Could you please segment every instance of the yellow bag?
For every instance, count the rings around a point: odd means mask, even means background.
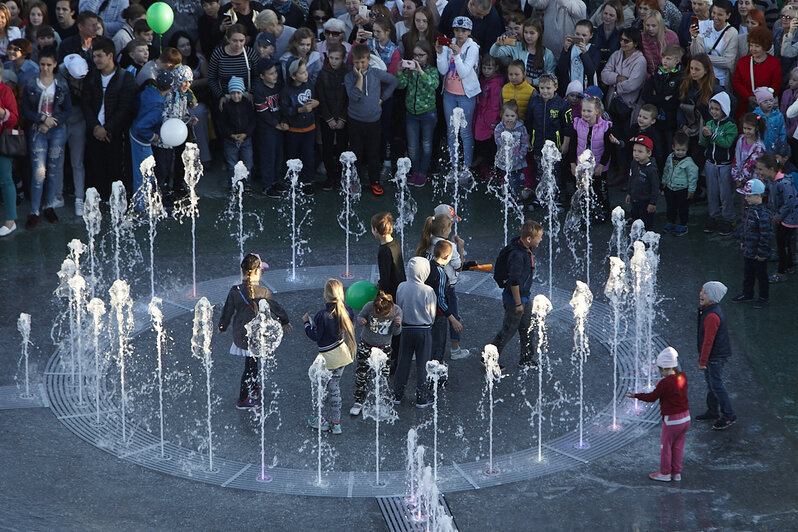
[[[351,364],[353,362],[353,358],[347,344],[343,341],[333,349],[319,353],[324,357],[327,369],[332,370]]]

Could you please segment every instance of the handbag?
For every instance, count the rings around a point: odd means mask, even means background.
[[[354,361],[353,357],[346,342],[341,341],[337,346],[327,351],[321,352],[320,353],[324,358],[328,370],[332,370],[340,368],[350,364]]]
[[[23,157],[27,155],[27,150],[26,137],[24,131],[20,129],[4,129],[0,135],[0,155],[11,157]]]
[[[632,109],[623,99],[618,93],[614,94],[609,107],[609,111],[612,117],[618,122],[627,122],[631,119]]]

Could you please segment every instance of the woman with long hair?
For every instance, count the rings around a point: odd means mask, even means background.
[[[683,131],[690,139],[690,155],[699,168],[703,168],[705,160],[704,151],[698,144],[700,131],[705,123],[712,119],[709,110],[709,102],[713,95],[720,91],[711,62],[707,54],[700,54],[690,59],[687,71],[679,88],[680,111],[677,121]]]
[[[601,49],[601,56],[600,69],[603,69],[609,59],[610,55],[620,48],[620,35],[625,22],[624,11],[618,0],[607,0],[600,9],[600,24],[595,26],[593,43]]]
[[[537,88],[539,77],[543,74],[555,74],[556,63],[553,52],[543,46],[543,27],[541,19],[535,18],[529,18],[523,23],[520,36],[515,45],[505,45],[505,36],[500,36],[490,49],[491,55],[498,58],[503,57],[508,57],[512,60],[519,59],[523,61],[525,66],[525,75],[529,83]]]
[[[660,66],[662,59],[662,52],[667,45],[674,44],[678,45],[679,41],[675,32],[666,28],[661,14],[657,11],[652,11],[646,17],[644,21],[644,30],[642,34],[642,51],[646,60],[647,70],[647,75],[649,76]]]
[[[22,38],[22,33],[18,27],[11,25],[12,16],[7,5],[3,3],[0,3],[0,57],[5,61],[7,57],[7,53],[6,50],[10,42],[13,40]]]
[[[426,41],[429,45],[434,47],[439,34],[435,25],[432,12],[426,6],[416,9],[410,24],[408,32],[401,36],[404,59],[412,59],[413,50],[416,43],[421,40]]]

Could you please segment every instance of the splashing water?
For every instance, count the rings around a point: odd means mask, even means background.
[[[148,307],[148,312],[151,318],[153,328],[156,334],[156,342],[157,364],[156,371],[158,384],[159,406],[160,447],[161,459],[166,459],[164,448],[164,427],[163,404],[163,379],[162,358],[166,335],[163,326],[162,299],[158,297],[153,297]]]
[[[110,305],[114,312],[110,318],[115,318],[117,327],[117,356],[120,372],[121,406],[122,438],[123,444],[127,445],[126,428],[127,398],[126,391],[126,360],[127,354],[130,350],[130,336],[134,325],[132,309],[132,301],[130,297],[130,287],[126,281],[117,279],[108,290],[111,298]],[[111,325],[109,321],[109,330]]]
[[[548,229],[549,248],[548,269],[548,287],[549,299],[552,299],[553,281],[553,259],[555,251],[553,244],[554,235],[559,234],[560,226],[558,215],[558,208],[556,203],[559,192],[556,182],[556,174],[557,162],[561,161],[562,155],[560,151],[551,140],[546,140],[543,147],[541,164],[542,174],[538,179],[536,190],[536,197],[546,205],[547,211],[546,217]]]
[[[410,171],[411,167],[411,163],[410,159],[406,157],[398,158],[397,165],[397,171],[394,177],[391,181],[395,183],[397,188],[396,198],[398,215],[394,225],[399,233],[401,246],[403,253],[405,249],[404,240],[405,228],[411,226],[417,212],[417,203],[410,194],[407,184],[407,175]]]
[[[126,213],[128,208],[127,202],[126,191],[124,185],[121,181],[116,181],[112,183],[112,191],[110,199],[110,204],[111,224],[114,235],[114,241],[113,245],[114,253],[114,279],[120,279],[120,268],[119,264],[122,241],[125,236],[132,236],[132,230],[131,225]]]
[[[230,200],[230,206],[235,205],[236,207],[238,225],[237,226],[237,241],[239,245],[239,262],[242,262],[244,257],[243,250],[245,238],[243,230],[243,201],[244,183],[249,174],[248,170],[242,161],[238,161],[234,168],[232,183],[232,192]]]
[[[83,217],[88,237],[88,246],[90,262],[90,278],[91,296],[94,297],[95,293],[95,287],[98,281],[95,269],[95,259],[96,255],[95,248],[95,240],[101,229],[102,215],[100,209],[100,198],[96,188],[92,187],[86,190]]]
[[[163,206],[161,193],[157,184],[154,170],[155,164],[155,160],[153,156],[148,156],[140,165],[140,171],[143,178],[143,184],[136,193],[134,199],[134,203],[142,205],[147,215],[150,263],[150,277],[151,299],[155,298],[154,289],[154,243],[157,232],[157,222],[167,217],[167,213]]]
[[[316,409],[317,417],[317,479],[316,486],[322,486],[322,440],[321,436],[322,428],[322,407],[326,392],[326,387],[332,376],[332,372],[327,369],[325,359],[320,353],[309,368],[308,374],[311,384],[311,388],[313,403]]]
[[[80,261],[80,257],[86,252],[87,248],[79,239],[72,239],[67,246],[69,250],[68,257],[75,263],[76,273],[81,275]]]
[[[408,430],[406,441],[406,465],[408,492],[404,500],[408,507],[413,508],[417,507],[418,497],[418,478],[420,473],[418,465],[423,463],[424,446],[418,446],[418,435],[415,427]]]
[[[611,430],[619,430],[620,426],[617,422],[617,357],[619,341],[618,336],[619,332],[621,308],[629,289],[627,278],[625,262],[619,257],[610,257],[610,273],[605,288],[605,296],[610,300],[613,313],[613,336],[611,342],[611,354],[613,361],[613,390],[612,419]]]
[[[425,518],[426,530],[433,532],[454,532],[454,524],[452,518],[446,514],[444,506],[441,501],[441,497],[439,489],[430,467],[426,465],[422,472],[419,492]]]
[[[345,233],[345,260],[346,262],[345,271],[341,277],[348,278],[352,277],[349,268],[349,260],[350,236],[353,236],[356,240],[366,232],[365,226],[354,211],[353,207],[359,200],[361,196],[361,190],[359,186],[353,186],[354,182],[359,182],[355,168],[355,164],[356,158],[353,152],[343,152],[340,157],[343,170],[341,180],[341,194],[344,198],[344,203],[342,211],[338,214],[337,219],[339,226]]]
[[[616,256],[625,262],[628,260],[627,253],[627,245],[625,235],[625,229],[626,225],[624,208],[620,206],[616,206],[612,211],[611,215],[611,219],[613,227],[613,233],[609,243],[609,250],[610,256]]]
[[[485,378],[486,386],[488,393],[489,417],[489,464],[485,474],[497,474],[499,471],[493,467],[493,414],[494,410],[493,391],[494,385],[500,381],[501,377],[501,370],[498,363],[499,354],[495,345],[487,344],[483,350],[482,357],[486,372]]]
[[[102,318],[106,311],[104,302],[98,298],[92,298],[87,305],[87,312],[92,316],[92,331],[95,365],[95,399],[96,417],[95,424],[99,426],[102,424],[100,416],[101,415],[100,404],[101,377],[100,364],[100,357],[101,353],[99,343],[99,337],[102,326]]]
[[[583,424],[584,402],[583,385],[584,365],[590,353],[589,346],[589,340],[586,333],[587,327],[587,317],[593,300],[593,296],[587,284],[580,281],[576,281],[576,288],[573,293],[570,303],[573,311],[575,321],[574,332],[574,349],[572,353],[572,359],[576,358],[579,365],[579,437],[578,448],[585,448],[588,446],[583,437]]]
[[[69,284],[69,280],[77,273],[77,268],[74,260],[68,258],[62,261],[61,267],[57,274],[59,281],[58,287],[54,290],[54,294],[59,298],[66,301],[66,317],[62,311],[54,321],[51,331],[51,338],[54,343],[57,342],[56,338],[60,336],[57,332],[62,332],[63,322],[66,318],[69,329],[68,335],[70,355],[70,372],[73,385],[76,372],[75,347],[75,338],[76,332],[74,326],[74,312],[72,294]]]
[[[83,390],[83,338],[82,317],[84,313],[84,306],[86,283],[83,277],[77,272],[68,282],[70,289],[71,304],[74,309],[74,329],[76,332],[76,350],[77,368],[78,396],[77,404],[81,406],[85,405]]]
[[[385,421],[391,424],[398,418],[388,393],[388,383],[385,373],[388,357],[385,352],[376,347],[372,347],[368,362],[370,370],[373,374],[373,389],[374,403],[364,409],[364,417],[369,417],[375,419],[375,454],[376,470],[375,482],[377,486],[381,486],[380,475],[380,422]]]
[[[283,329],[279,322],[271,316],[269,304],[266,299],[260,299],[259,304],[259,311],[256,317],[245,325],[250,351],[257,355],[259,360],[260,410],[259,414],[261,447],[261,471],[258,481],[267,482],[271,480],[271,476],[266,474],[265,441],[265,420],[267,416],[266,407],[266,388],[267,374],[272,372],[275,361],[274,354],[283,337]]]
[[[538,395],[537,406],[538,428],[538,462],[542,461],[542,416],[543,394],[543,374],[544,370],[549,368],[548,359],[548,337],[546,325],[546,318],[553,308],[550,300],[540,293],[534,297],[532,308],[533,324],[536,328],[537,336],[537,347],[536,345],[538,364]]]
[[[191,217],[192,251],[192,290],[191,297],[197,297],[196,284],[196,219],[199,215],[198,202],[199,198],[196,192],[196,188],[204,172],[204,169],[200,157],[198,146],[194,143],[186,142],[182,158],[184,169],[184,180],[188,189],[188,195],[179,204],[175,205],[175,216],[181,224],[186,217]]]
[[[212,420],[211,375],[213,363],[211,355],[211,342],[213,331],[213,308],[206,297],[201,297],[194,308],[193,330],[191,342],[192,350],[192,356],[201,360],[205,369],[206,381],[207,425],[208,434],[209,472],[215,472],[213,465]]]
[[[302,227],[311,222],[312,207],[310,197],[299,195],[300,184],[299,179],[303,166],[302,160],[292,159],[286,163],[288,169],[286,179],[290,187],[290,207],[286,210],[281,208],[280,212],[286,217],[290,227],[291,248],[292,252],[291,273],[288,280],[293,282],[297,280],[296,268],[302,255],[310,252],[307,239],[301,238]],[[300,209],[304,211],[299,219],[298,213]]]
[[[655,358],[653,342],[653,324],[656,313],[656,306],[658,302],[657,287],[657,277],[660,258],[659,252],[660,234],[650,231],[648,231],[643,234],[642,240],[646,246],[646,255],[648,260],[650,272],[650,278],[648,283],[647,302],[647,311],[645,317],[645,333],[646,347],[647,389],[653,389],[652,382],[652,377],[655,372]]]
[[[448,366],[435,360],[431,360],[426,363],[427,380],[431,381],[433,393],[433,433],[434,437],[433,454],[433,463],[435,475],[435,479],[437,479],[438,447],[438,413],[439,383],[448,377]]]
[[[627,257],[630,261],[634,251],[634,243],[639,240],[642,240],[643,236],[645,233],[645,226],[643,221],[638,219],[633,222],[630,229],[630,233],[629,242],[627,246]]]
[[[591,244],[590,236],[591,218],[591,210],[596,201],[592,186],[594,169],[596,165],[595,158],[590,150],[585,150],[579,157],[576,169],[576,190],[572,199],[571,208],[566,218],[565,225],[565,232],[574,261],[576,267],[584,263],[585,271],[585,281],[589,286],[590,272]],[[584,231],[585,252],[582,257],[577,251],[577,241],[581,240],[583,227]]]
[[[453,130],[453,135],[454,139],[453,143],[452,164],[452,170],[447,180],[453,183],[453,205],[455,212],[459,213],[460,190],[461,182],[461,178],[468,171],[464,168],[459,168],[462,162],[459,155],[460,143],[460,130],[468,126],[463,109],[459,107],[455,107],[450,118],[450,124]],[[457,223],[456,218],[453,222],[453,233],[457,234]]]
[[[29,378],[29,350],[31,326],[31,316],[26,313],[20,313],[17,322],[17,329],[21,336],[21,356],[24,361],[25,373],[25,390],[21,397],[25,399],[32,399],[33,395],[30,393]]]
[[[640,354],[642,347],[647,341],[645,337],[646,321],[650,312],[651,292],[651,269],[644,243],[639,240],[633,243],[634,252],[630,261],[630,269],[632,273],[632,291],[635,321],[635,388],[635,392],[639,392],[639,377],[641,369],[640,360]],[[634,405],[638,406],[637,400]]]
[[[492,195],[498,199],[501,205],[503,220],[504,245],[507,245],[509,235],[508,222],[511,213],[515,215],[519,220],[521,225],[524,219],[522,206],[519,205],[517,200],[511,190],[510,177],[512,166],[512,153],[514,149],[518,144],[518,140],[508,131],[502,132],[503,151],[499,155],[504,157],[505,174],[500,184],[489,181],[487,185],[487,189]]]

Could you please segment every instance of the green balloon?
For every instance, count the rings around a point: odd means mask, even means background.
[[[156,2],[147,9],[146,16],[146,21],[149,27],[156,33],[162,35],[170,29],[174,20],[174,13],[171,7],[167,4],[163,2]]]
[[[359,281],[354,283],[346,290],[345,295],[346,302],[354,309],[359,311],[370,301],[374,300],[378,292],[377,288],[373,283],[366,281]]]

